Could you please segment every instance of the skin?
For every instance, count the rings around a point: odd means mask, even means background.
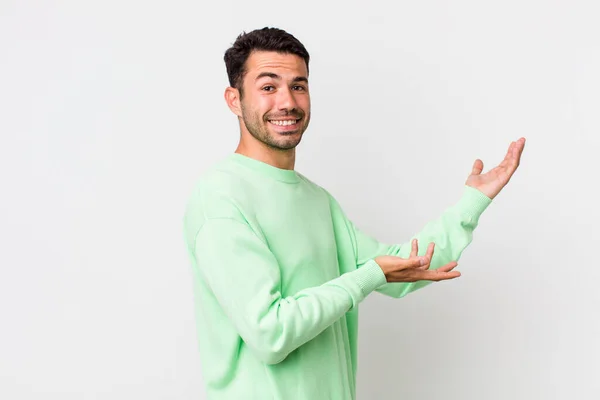
[[[251,53],[246,62],[247,71],[243,81],[243,98],[238,89],[229,86],[225,91],[225,99],[230,109],[238,118],[240,129],[240,140],[236,152],[280,168],[292,170],[295,164],[295,150],[310,122],[310,96],[308,88],[308,76],[307,67],[303,59],[296,55],[273,52],[256,51]],[[272,120],[296,120],[293,126],[278,126],[270,122]]]
[[[274,52],[256,51],[251,53],[246,62],[246,74],[243,81],[243,98],[238,89],[229,86],[225,91],[225,99],[230,109],[238,118],[240,129],[240,140],[236,152],[279,168],[293,170],[295,163],[295,150],[310,122],[310,95],[308,89],[308,77],[307,66],[302,58],[292,54],[285,54]],[[382,256],[375,258],[375,262],[382,268],[388,282],[413,282],[421,280],[440,281],[460,277],[460,272],[453,270],[458,264],[453,261],[435,270],[429,270],[431,260],[433,256],[435,244],[429,243],[425,256],[418,256],[418,241],[413,240],[409,259],[392,256]],[[491,199],[495,198],[508,183],[519,166],[526,139],[521,138],[511,143],[504,159],[499,165],[485,173],[482,173],[484,165],[480,159],[476,159],[465,184],[480,191]],[[270,120],[295,120],[294,125],[287,127],[275,126]]]

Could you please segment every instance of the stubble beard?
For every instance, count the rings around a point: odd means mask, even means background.
[[[247,111],[242,105],[242,119],[249,133],[257,140],[263,143],[273,149],[282,151],[294,149],[300,142],[303,134],[308,126],[311,117],[305,113],[296,113],[292,115],[302,116],[300,123],[301,125],[297,131],[287,133],[275,134],[280,137],[276,137],[269,131],[269,123],[266,117],[261,117],[258,112]]]

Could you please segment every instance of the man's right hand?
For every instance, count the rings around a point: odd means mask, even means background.
[[[425,256],[418,256],[418,244],[417,239],[413,239],[411,253],[409,259],[393,256],[379,256],[373,260],[380,266],[386,277],[387,282],[413,282],[422,280],[435,281],[439,281],[453,279],[461,276],[460,272],[452,270],[458,265],[454,261],[434,270],[429,269],[434,250],[434,243],[430,243]]]

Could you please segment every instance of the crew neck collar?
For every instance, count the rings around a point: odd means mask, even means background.
[[[230,155],[229,159],[235,162],[271,178],[288,183],[297,183],[301,180],[295,170],[282,169],[238,153],[234,153]]]

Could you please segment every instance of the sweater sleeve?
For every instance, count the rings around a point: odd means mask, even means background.
[[[435,243],[434,255],[431,261],[430,269],[436,269],[452,261],[458,261],[463,252],[473,239],[473,233],[478,224],[480,216],[489,205],[492,200],[476,189],[465,185],[462,196],[457,203],[445,210],[439,218],[428,223],[421,231],[408,241],[402,244],[389,245],[381,243],[358,229],[351,223],[349,223],[355,246],[357,266],[362,267],[371,263],[373,258],[382,255],[391,255],[406,258],[410,257],[412,239],[417,238],[419,245],[419,255],[424,255],[430,241]],[[375,290],[389,296],[399,298],[431,283],[431,281],[419,281],[408,283],[387,283]]]
[[[281,362],[294,350],[316,336],[363,300],[367,295],[386,282],[383,272],[375,263],[342,275],[317,287],[308,288],[286,297],[282,297],[280,272],[277,260],[264,242],[247,223],[230,218],[213,218],[206,221],[196,235],[194,258],[199,273],[205,280],[227,316],[232,322],[240,336],[255,355],[265,363],[272,364]]]

